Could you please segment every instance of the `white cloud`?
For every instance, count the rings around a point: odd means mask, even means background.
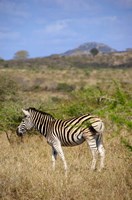
[[[97,28],[97,26],[106,26],[106,28],[109,24],[109,26],[111,25],[115,25],[119,23],[120,21],[117,16],[113,15],[109,16],[93,16],[88,18],[84,18],[74,19],[75,20],[71,23],[75,24],[79,24],[81,26],[85,25],[87,27]]]
[[[120,2],[121,4],[126,6],[127,7],[131,7],[132,9],[132,0],[118,0],[119,4]]]
[[[24,17],[29,17],[29,12],[27,10],[27,4],[25,3],[18,2],[18,3],[14,1],[6,0],[1,0],[0,3],[0,12],[3,13],[10,15],[22,17],[26,18]]]
[[[81,8],[85,9],[90,10],[94,8],[97,8],[97,5],[93,2],[95,1],[89,0],[71,0],[73,1],[69,0],[57,0],[55,1],[59,4],[58,5],[65,7],[63,8],[68,8],[68,9],[72,8],[77,9],[83,9]]]
[[[125,8],[132,8],[132,0],[115,0],[117,1],[113,0],[106,0],[113,4],[120,6],[123,6]]]
[[[36,2],[42,3],[46,6],[49,7],[53,5],[55,6],[55,5],[62,8],[62,9],[69,10],[80,11],[80,9],[83,10],[94,11],[98,11],[96,10],[100,9],[100,5],[99,3],[92,0],[47,0],[49,1],[45,0],[33,0]]]
[[[46,23],[46,19],[42,18],[37,18],[35,21],[36,24],[41,25],[45,24]]]
[[[80,37],[80,35],[85,29],[89,29],[89,27],[93,27],[87,32],[90,34],[90,31],[97,29],[94,27],[99,27],[100,30],[100,27],[108,27],[107,25],[109,25],[109,27],[115,27],[119,24],[120,21],[119,21],[117,16],[113,15],[109,16],[94,17],[84,18],[76,18],[66,19],[55,21],[46,25],[42,28],[34,31],[35,36],[36,34],[43,38],[48,37],[52,37],[61,39],[72,38],[72,39]],[[78,28],[82,29],[81,33]],[[82,34],[81,37],[84,37]]]
[[[67,26],[67,23],[66,22],[62,20],[63,21],[57,21],[54,23],[46,26],[45,28],[45,32],[48,33],[59,33],[63,31]]]
[[[0,27],[0,40],[8,39],[15,40],[19,38],[20,37],[20,33],[16,31],[12,31],[10,30],[6,27],[2,27],[1,29]]]
[[[46,25],[45,26],[45,27],[34,32],[35,33],[40,34],[38,35],[48,34],[49,36],[52,35],[58,35],[63,34],[63,33],[68,31],[69,29],[68,25],[68,21],[67,19],[65,20],[58,20],[53,22]]]
[[[101,17],[93,18],[94,22],[100,24],[105,24],[112,23],[112,24],[117,22],[118,21],[117,16],[103,16],[105,17]]]

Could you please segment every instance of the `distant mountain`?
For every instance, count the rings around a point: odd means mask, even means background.
[[[105,53],[116,52],[116,50],[112,48],[107,45],[102,43],[92,42],[87,42],[89,43],[85,43],[74,49],[64,52],[62,55],[66,56],[79,55],[86,54],[90,54],[90,50],[94,48],[98,49],[100,53]]]

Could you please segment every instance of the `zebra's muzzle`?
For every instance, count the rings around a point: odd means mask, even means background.
[[[23,135],[23,133],[19,131],[19,129],[18,127],[16,131],[17,135],[17,136],[22,137]]]

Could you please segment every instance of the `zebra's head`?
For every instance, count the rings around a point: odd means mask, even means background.
[[[27,132],[27,131],[32,129],[34,126],[34,125],[32,121],[31,115],[28,109],[27,110],[23,110],[22,108],[22,110],[25,116],[22,120],[20,124],[17,128],[16,132],[18,136],[23,136],[23,134]]]

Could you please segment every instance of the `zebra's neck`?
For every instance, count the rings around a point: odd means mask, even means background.
[[[34,112],[36,113],[32,113],[32,119],[34,124],[35,130],[36,128],[38,132],[39,132],[46,137],[49,131],[49,129],[52,125],[54,121],[54,119],[51,115],[44,113],[38,112]]]

